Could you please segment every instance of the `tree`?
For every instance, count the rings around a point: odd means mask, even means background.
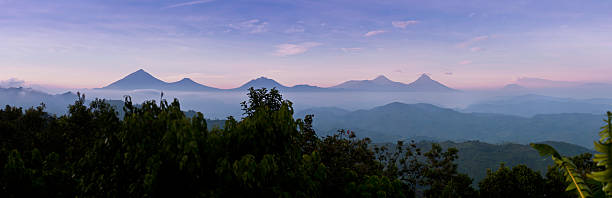
[[[438,144],[432,142],[431,150],[423,154],[426,158],[425,166],[423,168],[423,178],[420,184],[431,187],[423,192],[426,197],[447,197],[456,192],[452,197],[469,197],[473,196],[475,191],[471,186],[471,180],[468,176],[457,172],[457,165],[453,161],[458,158],[458,150],[454,148],[449,148],[444,153],[442,147]]]
[[[491,197],[496,197],[500,198],[509,197],[507,198],[516,197],[545,197],[545,193],[544,189],[545,185],[545,181],[538,172],[535,172],[524,165],[520,165],[516,166],[511,169],[502,164],[501,164],[499,169],[494,172],[487,170],[487,175],[483,180],[479,182],[480,196],[484,198]]]

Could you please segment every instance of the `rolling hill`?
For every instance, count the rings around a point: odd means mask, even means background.
[[[329,114],[330,111],[338,112],[338,110],[321,108],[305,110],[296,113],[296,117],[302,117],[307,114],[314,114],[314,127],[321,136],[331,134],[340,129],[348,129],[356,131],[358,135],[370,137],[376,142],[391,142],[400,139],[423,139],[463,141],[468,140],[478,140],[492,143],[509,142],[526,144],[531,142],[548,141],[562,141],[583,146],[591,149],[596,138],[600,127],[604,125],[602,121],[603,115],[573,113],[562,114],[537,115],[530,118],[509,115],[480,113],[463,113],[451,109],[443,108],[428,104],[413,104],[391,103],[386,105],[366,110],[351,111],[338,114]]]

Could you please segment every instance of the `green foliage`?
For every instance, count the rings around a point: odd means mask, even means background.
[[[348,187],[346,189],[348,196],[369,198],[370,197],[381,197],[379,198],[388,197],[412,197],[414,193],[405,188],[404,184],[399,180],[391,179],[386,176],[379,176],[374,175],[370,176],[366,176],[364,181],[358,183],[354,182],[349,183]]]
[[[487,171],[487,177],[479,182],[480,196],[484,198],[491,197],[535,197],[545,197],[545,181],[538,172],[535,172],[523,165],[516,166],[511,169],[501,164],[498,170],[494,172],[490,170]]]
[[[595,147],[595,150],[599,152],[598,154],[595,154],[593,161],[597,163],[597,166],[604,167],[604,170],[592,172],[589,176],[597,181],[602,182],[603,186],[602,190],[611,197],[612,195],[612,133],[612,112],[607,112],[608,117],[606,121],[606,125],[599,134],[601,138],[594,143]]]
[[[230,116],[221,127],[212,127],[200,112],[183,112],[178,101],[147,101],[141,104],[133,104],[130,97],[126,97],[119,113],[107,101],[97,99],[85,105],[85,96],[79,94],[79,99],[69,106],[69,113],[59,117],[50,115],[44,111],[44,105],[26,110],[8,106],[0,110],[0,197],[260,197],[413,197],[417,196],[436,197],[477,197],[480,192],[471,187],[473,179],[458,172],[459,149],[432,143],[425,153],[416,143],[405,144],[400,142],[391,147],[373,145],[369,138],[358,138],[354,131],[340,130],[335,134],[319,138],[313,128],[313,115],[307,115],[302,119],[293,119],[292,102],[283,99],[276,89],[249,89],[249,100],[241,103],[245,117],[238,120]],[[500,192],[511,192],[515,195],[540,195],[537,187],[567,185],[562,181],[546,182],[536,173],[524,167],[505,174],[502,168],[481,184],[480,193]],[[590,158],[579,158],[577,165],[580,174],[586,174]],[[515,186],[510,189],[498,189],[496,183],[503,182],[496,178],[510,179]]]
[[[546,144],[536,144],[532,143],[531,146],[535,149],[543,156],[551,156],[557,167],[562,170],[567,182],[570,182],[570,184],[566,189],[566,191],[575,191],[582,197],[590,196],[591,191],[585,180],[582,175],[578,172],[578,168],[570,159],[566,157],[562,157],[554,148]]]
[[[438,197],[451,198],[468,198],[477,197],[478,193],[475,189],[471,187],[473,180],[468,176],[464,174],[457,174],[451,178],[451,180],[446,183],[443,188]]]
[[[107,101],[97,99],[86,106],[84,95],[79,94],[79,99],[69,107],[69,113],[61,117],[51,116],[44,112],[44,106],[24,110],[8,106],[0,112],[0,196],[5,197],[63,197],[67,196],[90,197],[239,197],[247,196],[262,197],[323,197],[340,196],[413,197],[415,182],[406,182],[407,175],[422,179],[419,168],[401,172],[396,164],[408,165],[407,155],[394,154],[393,164],[380,160],[371,148],[369,139],[357,139],[354,133],[342,130],[338,134],[320,138],[312,128],[313,115],[295,121],[291,102],[283,99],[277,90],[249,89],[249,100],[241,103],[246,116],[239,120],[229,117],[222,128],[210,128],[202,113],[191,112],[188,118],[182,110],[178,101],[147,101],[138,105],[133,104],[130,97],[126,97],[121,115]]]

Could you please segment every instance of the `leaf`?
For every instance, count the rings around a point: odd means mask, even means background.
[[[541,144],[531,143],[530,146],[537,150],[541,156],[546,156],[550,155],[558,159],[561,159],[561,155],[552,147],[546,144]]]
[[[582,198],[589,195],[590,190],[588,186],[584,184],[584,180],[580,176],[579,174],[575,174],[577,169],[575,164],[572,161],[565,157],[563,157],[552,147],[548,145],[544,144],[539,144],[531,143],[530,146],[537,150],[541,156],[551,156],[557,166],[561,167],[565,171],[564,175],[566,176],[566,181],[570,182],[570,185],[566,189],[566,191],[570,191],[577,190]]]

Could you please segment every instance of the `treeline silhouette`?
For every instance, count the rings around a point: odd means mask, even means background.
[[[391,148],[373,145],[368,138],[357,138],[352,130],[341,130],[333,136],[318,137],[312,127],[312,114],[300,119],[294,119],[292,103],[284,99],[276,89],[271,90],[250,88],[247,101],[240,103],[245,117],[238,119],[230,117],[222,127],[209,129],[202,113],[187,118],[178,101],[147,101],[138,105],[133,104],[130,97],[126,97],[122,115],[104,100],[97,99],[87,105],[84,94],[69,108],[69,113],[60,117],[46,113],[43,105],[25,110],[9,106],[0,111],[0,197],[577,197],[576,191],[565,191],[569,184],[560,166],[551,166],[545,176],[522,165],[511,168],[501,165],[497,171],[489,170],[486,177],[474,189],[471,177],[457,172],[457,148],[445,149],[434,142],[425,153],[413,143],[398,142]],[[583,175],[599,169],[589,153],[570,158]],[[601,189],[601,184],[592,181],[590,189]],[[603,195],[593,191],[594,196]]]

